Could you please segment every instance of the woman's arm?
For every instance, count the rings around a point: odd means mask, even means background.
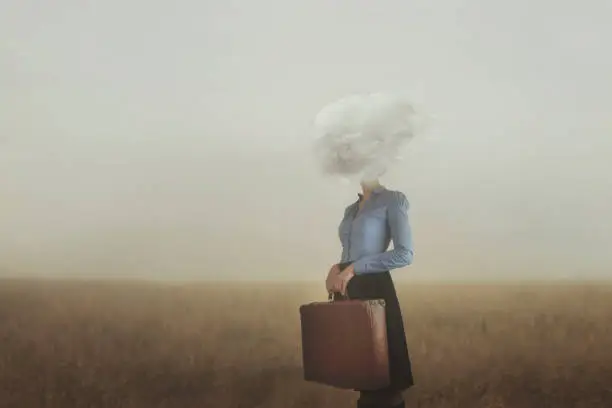
[[[411,228],[409,223],[408,214],[409,204],[405,195],[400,192],[393,192],[393,196],[387,208],[387,214],[391,237],[393,244],[393,249],[380,254],[371,255],[358,260],[353,264],[355,275],[374,273],[388,271],[406,266],[412,263],[414,253],[413,248]]]

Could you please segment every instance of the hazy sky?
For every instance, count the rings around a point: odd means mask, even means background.
[[[336,229],[345,206],[356,198],[357,186],[347,186],[320,176],[309,153],[309,127],[314,116],[323,105],[352,92],[391,91],[410,96],[417,106],[435,118],[428,133],[410,143],[403,161],[382,180],[387,187],[404,191],[410,200],[416,253],[414,266],[396,272],[396,279],[603,278],[612,274],[612,0],[542,0],[280,1],[228,1],[60,0],[56,1],[4,0],[0,5],[0,274],[160,277],[174,278],[321,279],[340,253]]]

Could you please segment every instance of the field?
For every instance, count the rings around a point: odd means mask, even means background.
[[[321,285],[230,285],[94,282],[22,281],[0,281],[0,407],[98,407],[153,408],[157,407],[334,408],[354,406],[355,393],[303,382],[301,378],[300,334],[298,308],[304,302],[324,299]],[[446,285],[398,285],[417,385],[406,393],[407,407],[510,407],[523,408],[612,407],[612,304],[612,288],[604,285]]]

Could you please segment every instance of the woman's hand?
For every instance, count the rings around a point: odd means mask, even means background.
[[[332,291],[341,293],[344,297],[345,295],[346,297],[348,284],[355,275],[354,267],[351,263],[351,265],[347,266],[344,270],[335,275],[335,279],[333,279],[332,286]]]
[[[332,292],[334,287],[334,283],[337,279],[337,275],[340,273],[340,269],[339,264],[334,264],[336,265],[333,265],[328,273],[326,280],[326,289],[328,293]]]

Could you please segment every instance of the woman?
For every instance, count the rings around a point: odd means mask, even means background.
[[[339,227],[339,233],[343,250],[340,264],[334,265],[329,272],[326,283],[328,292],[340,293],[352,299],[366,299],[383,298],[386,303],[386,316],[391,384],[387,388],[374,391],[360,391],[357,408],[405,408],[402,392],[413,385],[413,379],[400,307],[390,272],[394,269],[410,265],[413,258],[412,236],[408,218],[409,203],[403,193],[386,189],[377,181],[360,183],[363,191],[356,202],[347,207]],[[386,250],[392,240],[394,250]]]

